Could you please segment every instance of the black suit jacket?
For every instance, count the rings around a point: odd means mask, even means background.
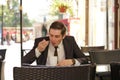
[[[66,36],[63,40],[63,44],[65,52],[65,58],[68,59],[73,59],[73,58],[78,60],[81,64],[86,63],[88,62],[86,57],[85,56],[76,43],[74,37],[70,36]],[[38,45],[38,43],[44,39],[47,40],[49,40],[49,37],[43,37],[35,39],[35,41],[33,49],[29,52],[27,52],[29,53],[25,55],[22,59],[22,63],[26,64],[30,64],[34,61],[36,60],[38,65],[45,65],[46,63],[48,51],[48,45],[46,48],[37,59],[36,55],[35,57],[35,50]]]

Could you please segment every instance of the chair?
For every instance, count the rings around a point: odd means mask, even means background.
[[[110,64],[112,60],[113,61],[120,61],[120,49],[115,49],[113,50],[108,50],[94,51],[89,51],[90,55],[90,56],[92,63],[101,64]]]
[[[111,71],[111,80],[120,80],[120,62],[112,62],[110,63]]]
[[[22,49],[23,56],[24,56],[32,49]]]
[[[96,67],[97,65],[96,70],[96,76],[100,78],[102,80],[103,80],[103,77],[110,77],[110,63],[114,61],[120,61],[120,49],[117,49],[113,50],[109,50],[95,51],[89,51],[91,60],[92,63],[96,63]],[[103,71],[98,71],[99,67],[101,67],[105,66],[103,67],[107,69],[105,69],[106,71],[101,72]]]
[[[2,76],[5,75],[3,73],[5,72],[2,72],[3,70],[2,71],[4,64],[3,60],[5,59],[6,49],[0,49],[0,80],[2,80]]]
[[[95,65],[85,64],[87,65],[75,66],[69,67],[71,66],[65,67],[51,67],[53,66],[49,67],[38,66],[34,67],[36,66],[28,66],[16,67],[15,66],[13,70],[14,80],[95,80],[95,71],[94,73],[95,69]]]
[[[81,50],[84,54],[85,52],[85,54],[88,59],[89,63],[91,63],[89,51],[93,51],[104,50],[106,48],[103,46],[81,46]]]
[[[5,59],[6,49],[0,49],[0,61],[3,61]]]
[[[95,51],[100,50],[104,50],[106,48],[103,46],[81,46],[81,50],[84,52]]]

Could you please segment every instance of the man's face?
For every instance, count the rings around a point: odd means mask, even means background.
[[[51,42],[53,46],[58,46],[63,39],[65,35],[64,36],[61,34],[61,30],[51,29],[50,28],[49,34],[50,42]]]

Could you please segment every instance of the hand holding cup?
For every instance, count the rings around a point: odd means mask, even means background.
[[[37,47],[40,52],[44,51],[47,46],[49,43],[49,41],[46,41],[45,39],[43,40],[40,42],[39,41],[38,47]]]

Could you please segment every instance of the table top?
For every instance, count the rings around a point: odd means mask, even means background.
[[[85,57],[86,56],[90,56],[89,52],[84,52]]]
[[[96,68],[96,72],[110,72],[110,64],[97,64]]]

